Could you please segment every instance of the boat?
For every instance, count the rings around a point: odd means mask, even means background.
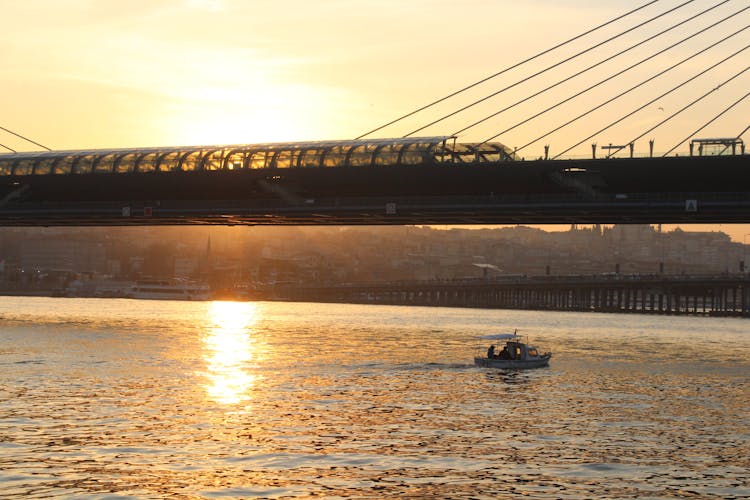
[[[550,352],[542,353],[535,347],[523,342],[516,330],[514,333],[491,335],[479,337],[484,340],[491,340],[504,341],[505,345],[500,351],[494,343],[487,349],[486,355],[485,353],[475,355],[474,360],[476,366],[500,369],[518,369],[535,368],[547,366],[552,355]]]
[[[210,287],[206,283],[177,280],[139,280],[134,283],[130,294],[130,298],[141,299],[168,300],[192,300],[197,301],[206,300],[210,300],[212,295]]]

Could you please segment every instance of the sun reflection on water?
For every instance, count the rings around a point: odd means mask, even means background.
[[[252,389],[256,382],[256,376],[248,371],[249,364],[257,360],[257,347],[252,328],[257,321],[257,306],[252,303],[228,302],[213,302],[208,311],[208,320],[209,328],[203,340],[205,350],[206,372],[209,382],[206,386],[207,393],[210,398],[222,404],[235,404],[248,400]]]

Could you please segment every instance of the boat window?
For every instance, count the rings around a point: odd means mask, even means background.
[[[531,356],[538,356],[538,352],[536,348],[529,348],[528,351],[528,355]]]

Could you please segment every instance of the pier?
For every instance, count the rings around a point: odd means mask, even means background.
[[[678,315],[730,316],[750,317],[750,277],[743,275],[704,276],[682,275],[677,276],[655,275],[591,275],[587,276],[549,276],[467,280],[382,283],[366,283],[320,286],[290,286],[274,287],[273,292],[266,292],[278,300],[424,306],[600,312]]]

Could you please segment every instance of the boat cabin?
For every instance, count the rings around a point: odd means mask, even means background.
[[[475,356],[475,365],[480,366],[498,368],[528,368],[546,366],[552,354],[546,352],[541,355],[537,348],[520,341],[520,338],[515,331],[513,334],[504,334],[485,336],[482,339],[501,340],[506,342],[500,351],[495,344],[490,345],[486,352],[486,356],[482,355]]]
[[[495,359],[504,359],[521,360],[538,357],[539,353],[537,347],[529,346],[521,342],[515,341],[508,341],[502,350],[497,350],[493,344],[488,350],[488,358]]]

